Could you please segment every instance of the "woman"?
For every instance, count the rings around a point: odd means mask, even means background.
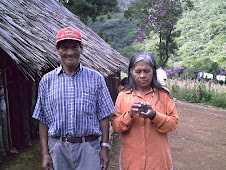
[[[128,82],[128,77],[125,77],[121,80],[120,85],[117,90],[117,94],[123,89]]]
[[[152,55],[146,52],[138,52],[131,58],[128,70],[128,76],[129,82],[119,94],[115,106],[116,110],[113,116],[112,125],[115,132],[120,133],[121,147],[121,152],[120,165],[122,170],[167,170],[172,169],[172,162],[170,152],[168,137],[167,133],[176,129],[178,125],[178,116],[174,101],[169,91],[166,87],[161,86],[157,80],[156,73],[156,63]]]

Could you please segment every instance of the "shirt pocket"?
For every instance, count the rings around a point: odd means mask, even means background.
[[[87,115],[91,115],[96,114],[96,96],[93,94],[82,93],[81,97],[77,100],[80,100],[78,101],[79,105],[79,112],[85,113]]]

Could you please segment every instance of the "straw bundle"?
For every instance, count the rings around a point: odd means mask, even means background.
[[[33,79],[37,75],[41,77],[43,72],[43,71],[51,67],[57,67],[60,62],[60,58],[56,54],[55,47],[56,35],[59,30],[65,27],[71,26],[80,31],[83,37],[84,53],[81,57],[81,61],[83,65],[96,70],[106,77],[126,68],[128,64],[128,60],[122,56],[93,31],[79,20],[78,17],[73,14],[69,11],[61,4],[55,0],[1,0],[0,3],[0,47],[9,55],[26,77]]]

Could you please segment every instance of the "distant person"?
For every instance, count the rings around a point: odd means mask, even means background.
[[[157,79],[160,84],[164,86],[166,86],[167,75],[166,74],[165,69],[164,71],[165,65],[163,64],[161,64],[159,69],[157,69]]]
[[[128,77],[126,77],[122,79],[120,83],[120,85],[117,90],[117,93],[119,93],[125,86],[128,82]]]
[[[153,56],[146,52],[138,52],[131,58],[128,70],[128,83],[122,91],[118,95],[115,106],[116,111],[114,112],[112,120],[112,126],[114,131],[120,134],[121,147],[120,162],[120,166],[121,170],[168,170],[173,169],[168,136],[168,132],[175,130],[177,128],[179,120],[174,100],[171,95],[169,89],[161,85],[156,78],[156,63]]]
[[[70,27],[59,30],[57,35],[56,48],[56,52],[61,58],[61,66],[43,76],[39,84],[38,98],[35,109],[32,117],[39,120],[39,132],[42,150],[42,167],[46,170],[99,170],[108,168],[109,162],[108,148],[110,147],[109,140],[109,115],[114,112],[114,105],[107,87],[105,81],[104,77],[94,70],[84,67],[80,62],[80,56],[83,52],[82,38],[80,32]],[[99,140],[100,135],[102,138],[101,146]]]

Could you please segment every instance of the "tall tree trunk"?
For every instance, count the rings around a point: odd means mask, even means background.
[[[171,38],[170,40],[171,36],[172,29],[170,29],[169,32],[166,37],[166,41],[165,45],[166,49],[164,61],[164,64],[166,64],[169,58],[169,50],[171,48],[169,45]],[[167,48],[169,47],[169,49]]]
[[[162,41],[162,36],[160,31],[159,38],[159,53],[161,64],[163,62],[163,58],[162,49],[162,43],[161,45]]]

